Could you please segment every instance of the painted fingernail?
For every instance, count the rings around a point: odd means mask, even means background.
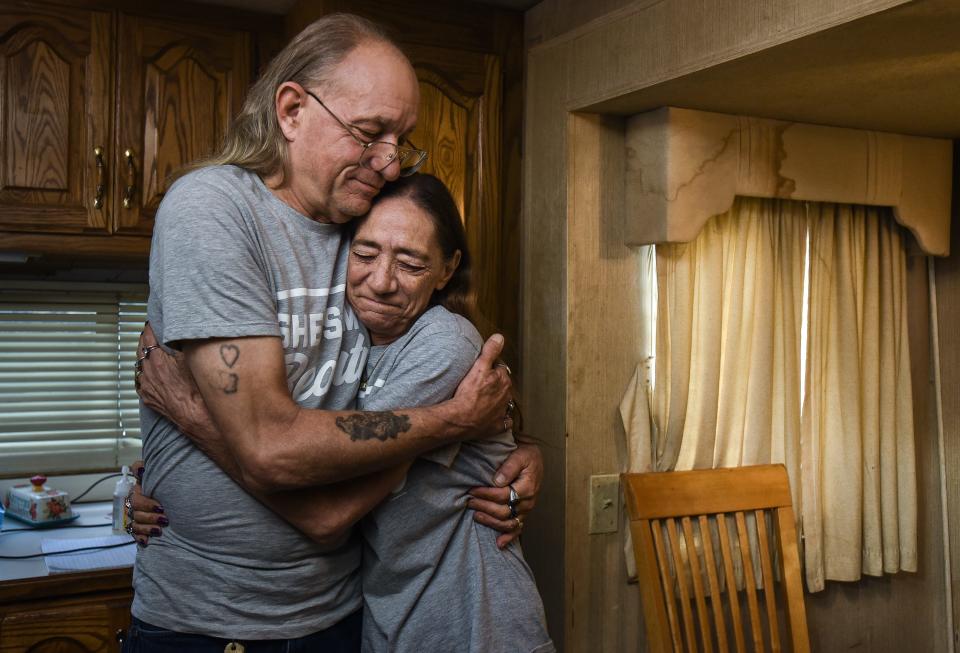
[[[163,506],[158,504],[158,505],[153,508],[154,513],[165,513]]]
[[[169,522],[168,518],[162,516],[158,518],[157,523],[161,526],[168,526]]]
[[[145,467],[141,466],[139,467],[138,467],[136,471],[136,475],[138,479],[138,481],[142,482],[143,475],[145,470]]]
[[[137,542],[138,547],[142,549],[147,547],[147,540],[143,539],[137,538],[136,542]]]
[[[150,532],[151,536],[158,536],[156,537],[162,536],[162,532],[161,528],[153,527]]]

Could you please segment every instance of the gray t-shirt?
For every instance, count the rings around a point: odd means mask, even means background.
[[[348,408],[354,399],[368,351],[367,335],[344,298],[349,242],[337,225],[317,223],[277,199],[256,175],[231,165],[200,169],[178,180],[166,195],[158,211],[151,252],[148,316],[160,342],[167,343],[216,337],[275,336],[282,338],[289,390],[302,407],[334,410]],[[301,637],[330,626],[361,607],[358,572],[360,549],[356,538],[334,553],[323,554],[313,542],[245,492],[168,420],[141,405],[145,465],[144,491],[162,503],[172,524],[136,557],[133,615],[149,623],[173,630],[228,638],[265,639]]]
[[[496,532],[473,521],[473,511],[466,509],[467,493],[473,487],[489,484],[498,466],[516,446],[511,435],[447,446],[429,453],[414,462],[403,485],[361,521],[365,543],[362,573],[364,604],[363,651],[420,652],[448,651],[483,653],[553,652],[554,648],[546,629],[541,598],[517,542],[501,551],[496,548]],[[391,344],[371,349],[367,367],[367,388],[358,395],[359,410],[385,410],[403,406],[430,405],[449,398],[478,355],[483,342],[470,321],[435,306],[422,315],[406,334]]]

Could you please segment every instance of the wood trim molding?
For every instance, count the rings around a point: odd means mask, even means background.
[[[927,255],[949,255],[952,172],[952,142],[946,140],[755,118],[668,107],[636,115],[628,121],[626,138],[625,195],[628,245],[692,241],[710,217],[728,211],[736,195],[756,197],[891,206],[898,222],[909,229]]]
[[[8,606],[29,601],[61,599],[98,592],[107,592],[116,593],[120,596],[129,597],[132,585],[132,567],[80,572],[6,581],[0,582],[0,611],[8,611]]]
[[[98,235],[83,234],[75,235],[18,232],[0,232],[0,254],[10,254],[43,261],[76,262],[98,262],[110,261],[111,265],[144,268],[148,260],[151,241],[147,236]]]

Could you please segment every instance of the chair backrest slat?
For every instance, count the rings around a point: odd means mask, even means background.
[[[743,565],[744,589],[747,600],[754,646],[754,651],[764,651],[763,638],[760,620],[760,614],[756,594],[756,583],[748,531],[747,532],[746,520],[743,512],[736,511],[735,518],[740,547],[740,553]]]
[[[714,622],[715,631],[717,636],[717,647],[720,653],[729,653],[721,592],[717,572],[717,566],[713,548],[713,541],[709,521],[706,515],[700,515],[698,518],[710,593]]]
[[[762,579],[762,584],[767,614],[770,637],[771,649],[774,653],[780,653],[782,649],[780,641],[774,591],[775,585],[770,557],[771,553],[770,544],[766,527],[766,510],[756,510],[755,514],[758,536],[758,548],[761,565]]]
[[[680,628],[680,619],[677,610],[677,605],[674,594],[674,581],[670,569],[666,548],[663,541],[663,525],[661,520],[651,520],[650,527],[658,561],[660,582],[666,601],[666,609],[669,616],[669,625],[673,650],[682,651],[682,640]]]
[[[675,519],[668,519],[666,522],[669,539],[673,556],[674,566],[681,604],[681,610],[688,651],[694,652],[698,650],[694,628],[693,615],[690,606],[690,597],[685,570],[686,566],[683,562],[678,533]]]
[[[730,608],[733,628],[738,653],[745,653],[746,648],[739,600],[737,598],[737,583],[734,568],[732,550],[730,543],[731,533],[724,514],[720,513],[717,517],[719,536],[724,564],[725,576],[727,582],[728,604]]]
[[[706,604],[706,599],[699,561],[699,557],[691,521],[689,517],[683,517],[681,523],[684,536],[695,598],[703,648],[706,653],[713,653],[713,648],[709,617]]]
[[[789,629],[792,635],[794,651],[810,651],[803,593],[794,513],[792,508],[788,507],[777,511],[776,517],[778,530],[780,570],[786,590],[787,611]]]
[[[810,653],[794,517],[786,471],[781,464],[745,468],[622,475],[631,524],[650,651],[721,651],[747,651],[745,622],[749,616],[750,651],[781,650]],[[785,611],[777,613],[778,594],[783,594]],[[763,591],[763,609],[759,606],[758,591]],[[783,641],[782,632],[787,632],[789,645]],[[786,628],[782,631],[782,617],[786,616]]]

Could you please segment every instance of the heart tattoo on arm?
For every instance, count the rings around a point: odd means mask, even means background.
[[[224,394],[236,394],[238,387],[239,377],[236,373],[224,371],[219,372],[220,387]],[[240,349],[236,345],[230,344],[222,344],[219,350],[222,361],[229,368],[233,368],[240,356]]]

